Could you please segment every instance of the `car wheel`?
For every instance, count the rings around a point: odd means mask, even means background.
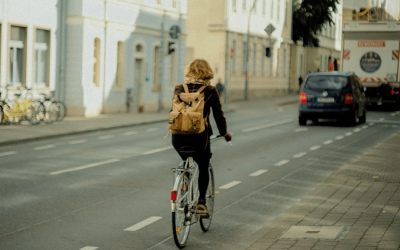
[[[307,123],[307,119],[299,117],[299,123],[301,126],[305,126]]]
[[[356,109],[350,117],[348,121],[349,126],[356,126],[359,121],[358,112]]]
[[[359,122],[362,124],[366,122],[367,111],[366,108],[364,108],[363,113],[363,115],[359,118]]]
[[[319,120],[317,119],[312,119],[313,124],[314,123],[318,123]]]

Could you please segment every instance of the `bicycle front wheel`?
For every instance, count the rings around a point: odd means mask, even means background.
[[[201,229],[205,232],[206,232],[210,229],[213,213],[214,203],[215,189],[214,182],[214,178],[212,166],[210,163],[209,167],[208,172],[209,170],[209,181],[208,188],[206,194],[206,206],[210,213],[210,217],[206,219],[204,218],[200,218],[200,223]]]
[[[189,187],[189,177],[185,174],[180,177],[177,191],[176,206],[176,211],[172,213],[172,223],[174,240],[176,245],[180,249],[184,247],[188,239],[191,224],[191,220],[189,204],[190,200]]]

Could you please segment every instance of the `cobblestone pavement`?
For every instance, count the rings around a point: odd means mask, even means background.
[[[291,211],[272,222],[266,227],[264,236],[250,246],[247,250],[259,250],[263,249],[274,250],[282,249],[299,250],[317,249],[324,250],[345,250],[349,249],[364,250],[391,250],[400,249],[400,153],[400,133],[393,135],[386,140],[380,143],[350,164],[344,166],[339,170],[335,172],[311,195],[299,202]],[[317,239],[319,230],[331,229],[335,227],[343,226],[343,230],[336,237],[332,235],[332,239]],[[292,226],[314,226],[312,230],[301,234],[293,234],[290,238],[286,236],[291,232]]]

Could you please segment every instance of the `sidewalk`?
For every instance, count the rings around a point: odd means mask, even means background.
[[[136,113],[108,115],[102,115],[93,118],[75,117],[66,117],[64,121],[51,124],[27,125],[0,125],[0,146],[5,145],[30,141],[41,139],[70,135],[88,132],[133,126],[161,122],[166,122],[169,120],[168,115],[169,110],[165,110],[159,113],[146,113],[142,114]],[[235,112],[234,111],[239,108],[249,108],[253,105],[279,106],[296,103],[298,102],[298,93],[294,93],[285,96],[277,97],[271,97],[263,99],[245,102],[236,102],[223,105],[225,113]]]
[[[301,250],[317,249],[324,250],[346,250],[350,249],[361,250],[391,250],[400,249],[400,164],[400,133],[396,133],[370,150],[350,164],[344,166],[339,170],[335,172],[319,187],[309,196],[298,203],[287,212],[278,217],[265,228],[264,236],[251,245],[247,250],[259,250],[263,249],[274,250],[280,249]]]

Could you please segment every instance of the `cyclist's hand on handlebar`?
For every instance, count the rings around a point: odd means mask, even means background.
[[[227,142],[231,141],[232,139],[232,135],[228,133],[224,136],[224,137]]]

